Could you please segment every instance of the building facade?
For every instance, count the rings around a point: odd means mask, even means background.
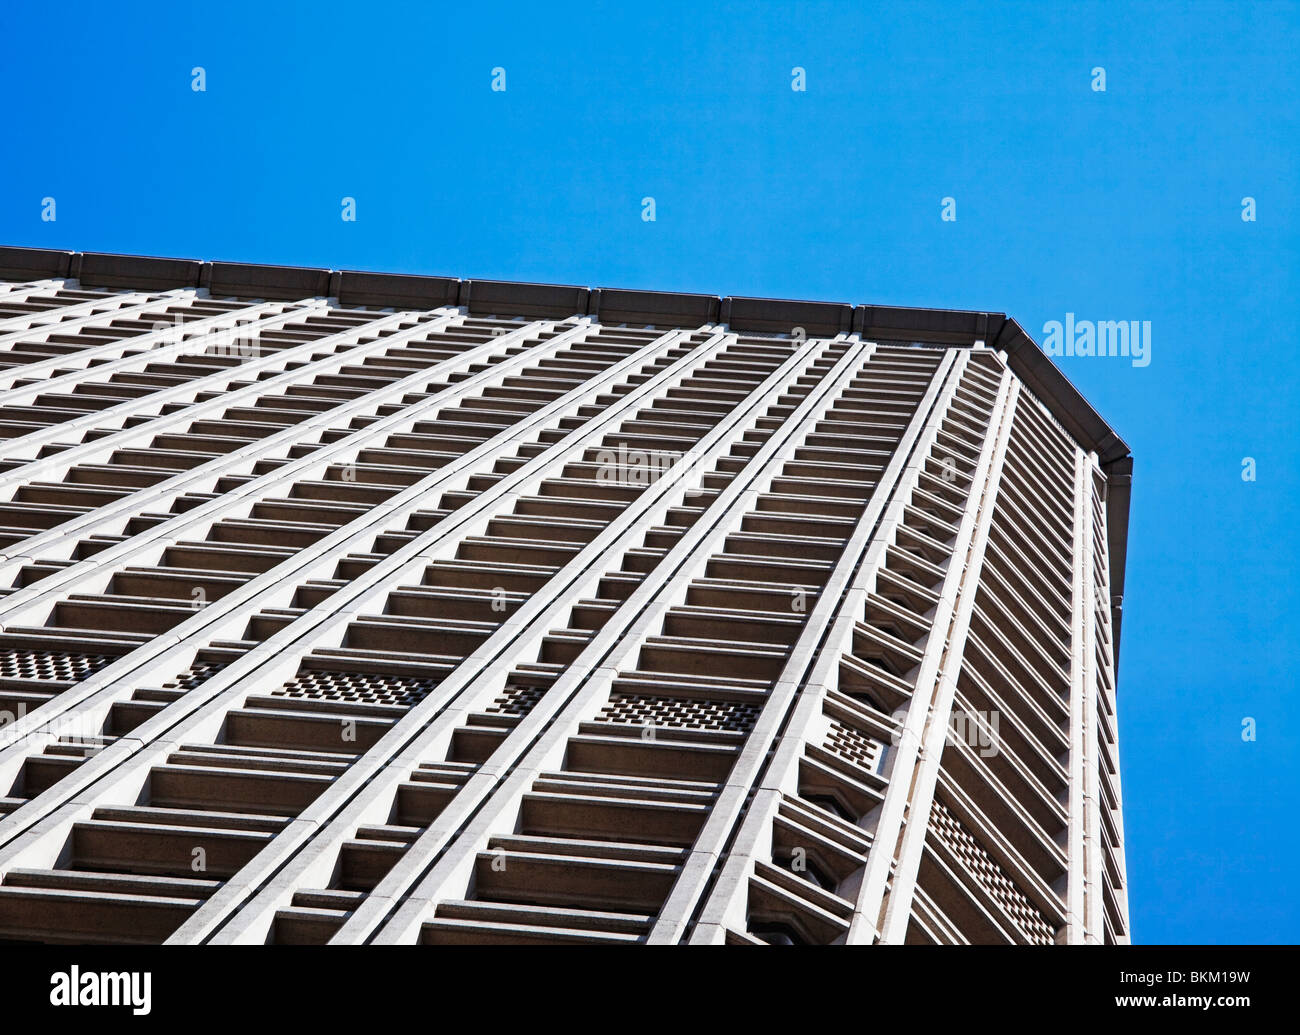
[[[1116,679],[1131,464],[1128,449],[1013,320],[1002,315],[454,279],[0,248],[0,939],[8,942],[442,944],[491,943],[1061,944],[1129,941],[1116,718]]]

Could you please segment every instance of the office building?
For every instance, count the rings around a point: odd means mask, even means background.
[[[432,944],[502,943],[1055,944],[1129,941],[1115,694],[1132,457],[1126,446],[1012,319],[991,313],[710,296],[5,248],[0,265],[0,939],[11,942]]]

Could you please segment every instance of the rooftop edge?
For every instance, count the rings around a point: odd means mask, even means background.
[[[580,312],[604,322],[689,327],[715,322],[740,332],[789,333],[800,327],[809,337],[854,332],[869,340],[918,342],[969,347],[979,342],[1006,353],[1009,367],[1046,406],[1081,446],[1097,454],[1109,486],[1107,508],[1117,664],[1132,471],[1131,449],[1017,322],[1002,313],[808,301],[416,275],[7,246],[0,246],[0,279],[75,279],[84,286],[157,290],[204,288],[214,295],[281,300],[331,296],[344,305],[421,309],[460,305],[472,313],[507,313],[531,318],[568,317]]]

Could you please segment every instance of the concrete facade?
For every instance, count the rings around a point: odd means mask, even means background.
[[[1131,461],[1127,447],[1015,323],[1002,314],[890,308],[0,248],[0,941],[77,943],[618,944],[1127,943],[1129,932],[1117,739],[1116,687]]]

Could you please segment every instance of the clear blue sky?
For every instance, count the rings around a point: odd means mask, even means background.
[[[1297,684],[1297,389],[1300,13],[1295,4],[814,4],[201,4],[10,3],[0,8],[0,243],[511,279],[1007,311],[1040,340],[1048,319],[1150,320],[1153,361],[1139,369],[1122,359],[1062,358],[1066,373],[1132,446],[1136,462],[1120,689],[1122,757],[1133,928],[1138,942],[1300,941],[1296,857],[1300,850],[1300,696]],[[343,196],[357,199],[356,223],[339,218]],[[41,222],[42,198],[55,197],[57,221]],[[956,199],[957,221],[940,220],[942,198]],[[206,93],[190,89],[195,65],[206,69]],[[640,219],[644,196],[656,198],[656,222]],[[791,90],[793,67],[806,68],[806,92]],[[1257,720],[1257,741],[1242,742],[1244,716]],[[1242,198],[1256,198],[1256,222],[1242,221]],[[490,90],[494,67],[506,69],[506,92]],[[1245,456],[1258,462],[1257,482],[1240,477]],[[1095,66],[1106,69],[1106,92],[1091,89]]]

